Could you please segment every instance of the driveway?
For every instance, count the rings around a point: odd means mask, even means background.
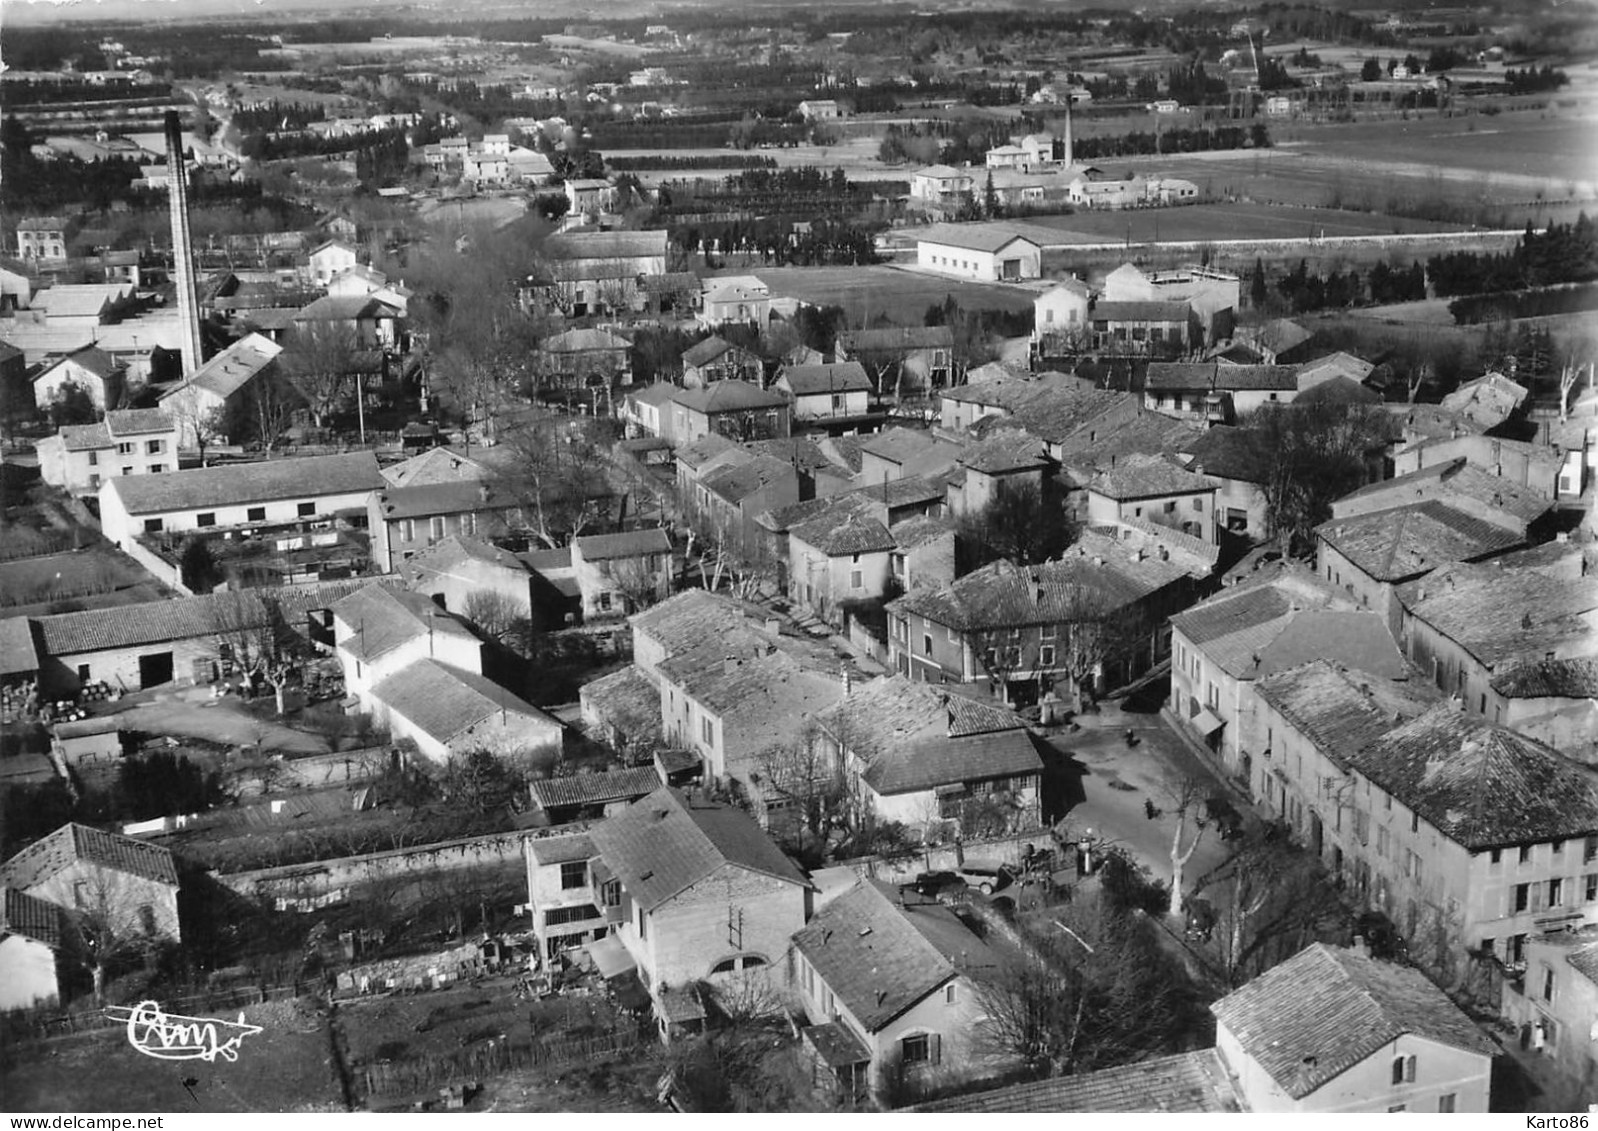
[[[125,728],[175,738],[193,738],[229,746],[254,746],[258,741],[263,751],[298,756],[328,753],[329,747],[325,738],[265,719],[259,719],[247,713],[237,698],[213,700],[205,688],[171,688],[145,692],[122,700],[117,715]]]

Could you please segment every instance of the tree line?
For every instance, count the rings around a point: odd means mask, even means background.
[[[1428,258],[1425,269],[1436,296],[1445,297],[1511,291],[1562,283],[1583,282],[1598,278],[1598,232],[1584,211],[1572,224],[1551,224],[1540,234],[1529,225],[1515,248],[1505,253],[1450,252]]]

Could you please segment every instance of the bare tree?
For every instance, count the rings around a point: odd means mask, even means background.
[[[527,528],[548,548],[559,548],[607,515],[612,494],[609,482],[610,461],[591,423],[586,427],[565,419],[548,416],[529,419],[505,437],[506,447],[514,453],[514,470],[503,480],[520,502]]]
[[[1212,891],[1219,894],[1203,896],[1216,909],[1215,924],[1220,930],[1221,959],[1231,985],[1240,985],[1294,954],[1318,938],[1336,934],[1346,917],[1331,881],[1313,854],[1282,839],[1252,833],[1230,858],[1195,885],[1195,893]]]
[[[462,615],[477,628],[497,641],[504,641],[515,629],[519,621],[526,619],[527,613],[516,601],[504,593],[489,589],[476,589],[468,595]]]
[[[325,427],[329,416],[343,401],[354,370],[358,344],[353,329],[334,321],[310,322],[297,329],[280,359],[285,375],[304,399],[318,428]],[[357,375],[357,395],[362,395]]]
[[[285,694],[288,681],[297,668],[289,634],[281,632],[276,610],[254,592],[233,590],[217,594],[212,598],[211,625],[218,642],[230,652],[234,663],[247,679],[260,678],[274,689],[276,712],[281,716],[286,710]]]
[[[1364,484],[1367,477],[1367,455],[1387,443],[1390,417],[1377,407],[1320,405],[1312,412],[1285,406],[1258,410],[1241,422],[1256,438],[1256,449],[1264,456],[1266,519],[1271,536],[1277,539],[1284,553],[1314,546],[1314,527],[1331,517],[1331,503]]]
[[[1208,792],[1203,782],[1192,777],[1168,775],[1162,783],[1159,791],[1167,803],[1165,807],[1174,815],[1176,820],[1170,852],[1172,868],[1169,914],[1173,916],[1181,915],[1184,908],[1184,869],[1198,848],[1207,825],[1201,809]]]
[[[146,883],[129,874],[97,866],[84,870],[81,885],[76,890],[76,905],[66,910],[66,920],[73,933],[75,946],[71,948],[91,974],[95,1001],[103,1004],[107,979],[124,963],[135,958],[150,959],[161,940],[162,927],[155,915]]]
[[[798,812],[802,847],[805,833],[818,845],[824,845],[830,829],[842,820],[847,788],[840,760],[816,723],[812,720],[789,742],[770,745],[753,756],[757,769],[752,776],[767,806],[775,802],[784,802]]]
[[[605,568],[606,577],[623,599],[627,614],[636,613],[648,608],[668,595],[670,580],[669,555],[666,564],[654,567],[642,556],[613,559]]]

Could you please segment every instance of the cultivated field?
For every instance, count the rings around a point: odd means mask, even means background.
[[[1343,211],[1300,207],[1220,203],[1171,208],[1113,212],[1084,210],[1068,216],[1026,217],[1026,224],[1058,230],[1061,243],[1100,243],[1122,239],[1134,243],[1166,241],[1241,239],[1288,239],[1378,235],[1457,230],[1458,225]]]
[[[78,550],[4,562],[0,562],[0,606],[22,605],[88,596],[102,597],[152,581],[150,575],[124,554],[103,543]]]

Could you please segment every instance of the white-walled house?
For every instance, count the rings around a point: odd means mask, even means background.
[[[77,823],[69,823],[29,845],[0,865],[0,886],[17,890],[65,911],[102,916],[119,937],[182,940],[177,901],[180,882],[170,849]]]
[[[813,1056],[835,1076],[841,1093],[852,1098],[880,1092],[895,1072],[936,1076],[940,1083],[995,1074],[1011,1063],[984,1045],[981,1023],[987,1013],[977,983],[998,973],[1000,957],[944,904],[864,878],[825,902],[794,939],[795,962],[793,995],[808,1022],[802,1035]]]
[[[335,276],[356,266],[358,262],[356,248],[342,240],[334,239],[322,244],[309,253],[309,267],[311,276],[317,286],[326,287]]]
[[[482,641],[458,618],[441,610],[432,600],[422,594],[371,584],[345,597],[332,605],[334,645],[343,672],[347,694],[359,698],[363,709],[376,712],[381,709],[372,701],[371,687],[421,659],[437,660],[455,669],[480,673],[482,665]]]
[[[1492,1060],[1498,1047],[1416,968],[1378,961],[1361,953],[1317,943],[1211,1005],[1217,1023],[1216,1044],[1248,1109],[1256,1113],[1353,1112],[1486,1113],[1488,1106]]]
[[[1173,528],[1211,544],[1217,543],[1216,498],[1219,485],[1214,479],[1185,470],[1160,455],[1133,454],[1125,457],[1092,478],[1088,485],[1088,521],[1094,525],[1112,525],[1123,520],[1143,520]]]
[[[793,419],[800,422],[822,420],[837,417],[858,417],[868,414],[871,383],[862,365],[857,360],[839,363],[792,366],[784,367],[774,384],[776,389],[790,396],[793,401]]]
[[[87,346],[62,357],[39,372],[33,379],[33,397],[36,408],[43,412],[59,399],[67,386],[72,385],[86,392],[97,410],[104,411],[118,393],[117,379],[119,367],[111,356],[95,346]]]
[[[61,911],[54,905],[8,886],[0,889],[4,904],[0,927],[0,1011],[53,1006],[59,1002],[59,985],[56,956],[62,940]]]
[[[1042,249],[1038,243],[1001,224],[937,224],[917,237],[917,266],[922,269],[946,275],[982,281],[1011,281],[1040,278]]]
[[[725,986],[741,999],[751,1000],[745,982],[763,988],[771,978],[781,990],[791,939],[811,915],[813,889],[807,877],[741,810],[692,798],[663,787],[588,831],[599,860],[589,868],[600,908],[613,925],[612,934],[653,1001],[656,1018],[663,1036],[699,1024],[706,1015],[694,986],[706,982],[713,992]]]
[[[1085,283],[1073,277],[1060,281],[1034,298],[1034,323],[1032,339],[1040,353],[1047,354],[1080,347],[1091,328],[1089,316],[1091,292]]]
[[[309,522],[329,518],[339,511],[363,510],[368,496],[386,485],[371,451],[297,458],[112,478],[103,483],[98,493],[102,530],[108,540],[124,548],[145,534],[234,527],[248,524]]]
[[[197,447],[201,436],[209,432],[216,416],[248,386],[274,365],[284,348],[259,333],[251,333],[210,359],[175,388],[161,396],[160,404],[179,424],[183,448],[189,449]]]
[[[62,427],[55,436],[40,440],[37,446],[41,479],[74,495],[96,494],[103,482],[114,477],[162,473],[178,470],[178,428],[170,416],[158,408],[110,411],[102,423]]]
[[[419,658],[373,685],[369,692],[374,718],[387,726],[395,742],[407,738],[415,742],[420,753],[436,765],[444,765],[454,756],[485,751],[523,763],[529,760],[554,764],[563,748],[564,727],[557,719],[482,675],[430,658]]]
[[[705,280],[701,297],[702,307],[697,319],[706,326],[718,326],[728,323],[753,323],[763,328],[771,318],[771,299],[769,287],[757,277],[748,275],[715,277]]]

